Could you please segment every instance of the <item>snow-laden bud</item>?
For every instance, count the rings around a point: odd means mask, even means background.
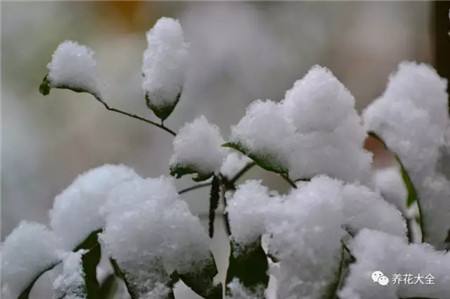
[[[166,119],[171,113],[175,107],[181,95],[184,82],[188,55],[188,45],[184,40],[183,31],[179,21],[171,18],[164,17],[159,19],[152,29],[147,32],[147,38],[148,46],[143,55],[143,67],[142,65],[143,81],[142,86],[145,93],[146,101],[149,108],[162,120]]]
[[[219,172],[226,154],[226,150],[221,146],[224,142],[218,127],[210,123],[204,116],[201,116],[190,123],[185,124],[180,130],[173,142],[174,152],[171,158],[170,163],[171,174],[177,177],[193,173],[197,174],[194,180],[204,180],[208,178],[212,175]]]
[[[77,92],[87,92],[94,95],[99,96],[100,91],[99,90],[96,66],[96,61],[94,58],[94,53],[92,49],[73,41],[65,41],[59,45],[53,54],[51,62],[47,66],[49,71],[47,76],[44,79],[40,87],[40,92],[45,95],[49,93],[51,88],[59,88],[70,89]]]
[[[21,222],[6,238],[2,246],[2,259],[1,263],[2,277],[2,295],[6,298],[17,298],[40,273],[58,262],[63,251],[59,240],[56,235],[45,226],[41,224],[30,222]]]

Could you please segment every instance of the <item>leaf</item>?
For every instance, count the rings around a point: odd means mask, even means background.
[[[254,153],[248,149],[240,143],[229,142],[222,145],[224,147],[231,148],[238,151],[247,156],[255,162],[260,167],[269,171],[284,175],[288,175],[288,169],[279,163],[276,158],[268,154],[263,155]]]
[[[211,239],[214,235],[214,226],[215,214],[216,210],[218,207],[220,196],[220,180],[218,176],[214,176],[212,182],[210,193],[210,197],[209,216],[209,235]]]
[[[185,175],[190,174],[194,174],[196,175],[192,177],[193,180],[197,182],[204,181],[208,179],[215,174],[213,173],[203,173],[198,170],[195,166],[189,165],[185,165],[177,164],[175,165],[170,167],[170,174],[178,179]]]
[[[73,87],[65,85],[60,85],[56,86],[52,85],[48,78],[48,73],[43,79],[39,87],[39,91],[42,95],[46,96],[50,93],[51,89],[65,89],[73,91],[79,93],[88,93],[92,95],[96,98],[100,97],[94,92],[81,88]]]
[[[105,298],[105,299],[109,298],[113,298],[114,294],[117,290],[116,276],[114,274],[110,274],[103,280],[100,286],[100,288],[99,295],[100,293],[100,298]]]
[[[136,291],[132,288],[131,284],[127,279],[124,272],[121,270],[117,262],[113,258],[109,258],[110,262],[111,265],[116,276],[120,278],[124,283],[129,294],[131,299],[138,299],[139,296],[138,295]]]
[[[418,221],[421,229],[422,235],[422,240],[425,240],[426,232],[424,222],[424,215],[422,212],[422,208],[420,199],[418,195],[415,187],[408,172],[397,153],[393,152],[386,144],[382,138],[373,132],[369,132],[368,135],[374,138],[379,141],[383,145],[385,149],[391,152],[395,155],[395,158],[399,165],[402,179],[407,190],[407,195],[406,204],[409,208],[412,204],[417,203],[418,208],[419,212],[419,217]]]
[[[36,275],[33,279],[29,284],[26,289],[22,291],[23,292],[19,295],[18,299],[28,299],[29,297],[29,295],[33,287],[36,282],[43,274],[52,269],[57,265],[61,262],[60,261],[58,262],[53,264]]]
[[[78,251],[80,249],[84,249],[88,250],[82,257],[82,264],[83,270],[85,274],[85,280],[87,299],[95,299],[100,298],[100,288],[99,284],[97,280],[97,267],[100,261],[101,255],[101,247],[98,241],[98,234],[103,230],[98,230],[91,233],[80,245],[76,247],[75,251]]]
[[[28,299],[31,291],[33,287],[36,282],[43,274],[52,269],[56,266],[62,262],[58,261],[42,271],[37,274],[32,280],[29,284],[22,292],[19,296],[18,299]],[[97,238],[97,234],[102,230],[98,230],[93,232],[72,251],[77,251],[80,249],[91,249],[89,248],[84,247],[85,242],[87,242],[93,238],[94,234],[96,239]],[[85,255],[87,255],[90,253],[86,253],[83,257],[83,271],[87,271],[84,267],[84,263]],[[95,257],[95,253],[91,254]],[[87,259],[92,259],[92,257],[91,257]]]
[[[109,257],[110,263],[116,276],[120,278],[124,283],[129,294],[131,299],[136,299],[140,298],[140,295],[138,291],[133,287],[131,283],[127,278],[125,273],[120,267],[115,259]],[[179,279],[177,274],[173,273],[170,277],[170,281],[167,285],[170,289],[170,291],[165,299],[175,299],[173,291],[173,288],[175,284],[178,280]]]
[[[222,299],[222,286],[220,283],[216,285],[214,283],[214,278],[218,273],[216,265],[212,254],[211,257],[207,263],[197,271],[182,273],[178,274],[182,281],[195,292],[206,299]]]
[[[261,241],[259,240],[255,242],[244,247],[244,248],[240,246],[233,241],[230,242],[230,249],[229,264],[226,279],[227,286],[235,277],[248,289],[254,292],[261,288],[261,286],[265,289],[267,288],[269,277],[267,273],[268,269],[268,262],[267,257],[261,245]]]
[[[146,104],[147,106],[157,117],[163,121],[168,118],[168,117],[173,111],[179,100],[181,96],[181,91],[177,96],[175,101],[173,104],[160,106],[161,105],[154,105],[151,100],[147,93],[145,96]]]

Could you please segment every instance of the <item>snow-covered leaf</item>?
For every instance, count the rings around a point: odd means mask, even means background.
[[[261,245],[261,241],[257,239],[257,241],[247,245],[244,247],[232,241],[230,243],[230,249],[229,264],[226,277],[226,281],[227,285],[235,279],[239,280],[241,284],[249,290],[256,292],[259,289],[266,289],[269,281],[268,270],[268,262],[266,254]],[[227,289],[227,294],[231,291]]]

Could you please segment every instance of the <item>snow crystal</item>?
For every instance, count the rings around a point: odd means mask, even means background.
[[[169,279],[167,273],[172,273],[175,269],[179,273],[192,271],[210,261],[210,256],[208,248],[209,239],[201,224],[199,219],[191,214],[186,203],[179,198],[170,179],[154,179],[136,180],[124,184],[111,193],[111,197],[105,209],[105,213],[109,213],[106,218],[106,226],[100,238],[110,256],[115,259],[140,294],[147,294],[155,291],[160,284],[166,285]],[[120,207],[126,207],[119,212]],[[112,203],[118,200],[118,204]],[[133,198],[137,198],[129,202]]]
[[[202,175],[207,175],[213,173],[218,173],[226,154],[225,149],[221,146],[224,142],[218,127],[208,122],[208,121],[204,116],[200,116],[193,121],[184,125],[174,139],[173,144],[174,152],[170,161],[171,168],[182,167],[192,168]]]
[[[385,168],[376,170],[373,177],[374,185],[377,191],[380,192],[384,199],[389,202],[396,206],[399,210],[405,212],[407,208],[406,209],[407,197],[407,191],[399,170],[397,167],[387,167]]]
[[[52,60],[47,66],[49,70],[48,77],[51,87],[68,87],[74,89],[87,91],[93,94],[99,94],[97,78],[96,63],[93,50],[74,41],[65,41],[59,45],[52,56]]]
[[[227,286],[229,293],[228,295],[227,293],[226,299],[259,299],[264,298],[264,290],[263,288],[256,290],[256,292],[250,290],[243,286],[239,280],[240,279],[234,278]]]
[[[75,179],[73,183],[55,198],[54,206],[50,212],[50,225],[57,235],[61,237],[67,249],[73,249],[92,232],[99,229],[103,226],[104,222],[98,211],[105,202],[108,194],[113,187],[139,176],[131,169],[122,165],[105,165],[90,170],[79,176]]]
[[[188,45],[184,40],[182,28],[178,20],[164,17],[159,19],[152,29],[147,32],[147,38],[148,46],[143,55],[143,64],[142,69],[144,77],[142,86],[152,104],[157,107],[162,108],[175,105],[178,97],[183,87],[188,55]]]
[[[2,294],[8,294],[13,298],[17,298],[20,294],[33,280],[37,275],[58,262],[62,253],[60,241],[46,226],[36,223],[23,221],[7,236],[2,246]]]
[[[224,176],[229,179],[231,179],[243,169],[247,164],[251,162],[251,160],[246,156],[234,151],[230,151],[226,156],[222,164],[220,169],[220,173]]]
[[[450,205],[448,204],[450,196],[450,189],[448,180],[439,173],[438,163],[442,162],[441,156],[445,147],[446,134],[449,125],[448,108],[448,96],[446,90],[447,84],[446,80],[441,78],[431,66],[409,62],[402,62],[397,71],[390,78],[388,85],[384,94],[367,108],[364,113],[364,120],[368,129],[377,133],[385,142],[389,148],[399,156],[403,164],[409,173],[419,196],[423,214],[422,217],[424,225],[425,241],[430,242],[439,248],[443,248],[443,242],[449,228],[447,221],[450,214]]]
[[[382,232],[364,229],[350,242],[350,250],[357,261],[350,266],[350,272],[340,293],[340,298],[347,299],[355,299],[359,298],[370,299],[384,298],[388,299],[422,297],[431,298],[449,298],[450,290],[450,253],[442,251],[437,251],[427,244],[409,244],[403,239]],[[412,274],[413,278],[422,275],[422,283],[411,284],[395,282],[395,274]],[[371,274],[375,271],[381,271],[390,281],[386,287],[373,282]],[[428,281],[424,277],[429,274],[434,277],[434,284],[424,284]]]
[[[315,66],[287,92],[284,100],[279,104],[269,101],[257,101],[252,103],[247,110],[246,114],[237,125],[232,127],[231,141],[242,145],[254,154],[263,157],[269,157],[289,171],[290,176],[294,178],[309,178],[317,174],[327,174],[348,181],[365,181],[368,177],[371,160],[371,155],[363,149],[363,144],[366,134],[359,117],[354,107],[354,98],[350,93],[333,75],[327,68]]]
[[[79,250],[81,251],[67,253],[66,257],[64,258],[62,266],[62,272],[56,278],[53,283],[53,288],[55,292],[55,298],[74,299],[86,299],[86,294],[84,278],[84,273],[82,267],[82,255],[86,252],[83,250]]]

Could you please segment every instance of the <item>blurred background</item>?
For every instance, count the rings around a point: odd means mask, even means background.
[[[356,98],[357,109],[361,110],[372,100],[382,93],[390,74],[402,60],[414,60],[435,65],[442,76],[449,78],[450,64],[448,2],[251,2],[215,3],[201,2],[1,2],[2,112],[1,116],[2,144],[1,229],[2,239],[23,219],[46,223],[53,200],[78,174],[105,163],[122,163],[132,167],[143,176],[157,176],[168,173],[168,162],[172,152],[172,137],[164,132],[140,122],[107,111],[88,95],[55,90],[46,98],[38,93],[38,87],[46,71],[46,67],[57,44],[69,38],[94,48],[108,103],[114,106],[152,118],[151,110],[146,110],[140,80],[142,53],[146,46],[145,33],[161,16],[178,17],[184,29],[186,38],[191,44],[191,61],[182,98],[166,125],[174,129],[202,114],[220,127],[226,139],[230,125],[237,123],[252,100],[259,98],[281,100],[285,92],[315,64],[326,66],[346,85]],[[207,211],[207,189],[190,193],[188,199],[195,213]],[[283,191],[284,183],[266,173],[260,172],[269,185]],[[192,184],[188,178],[179,182],[180,188]],[[260,175],[254,171],[248,176]]]

